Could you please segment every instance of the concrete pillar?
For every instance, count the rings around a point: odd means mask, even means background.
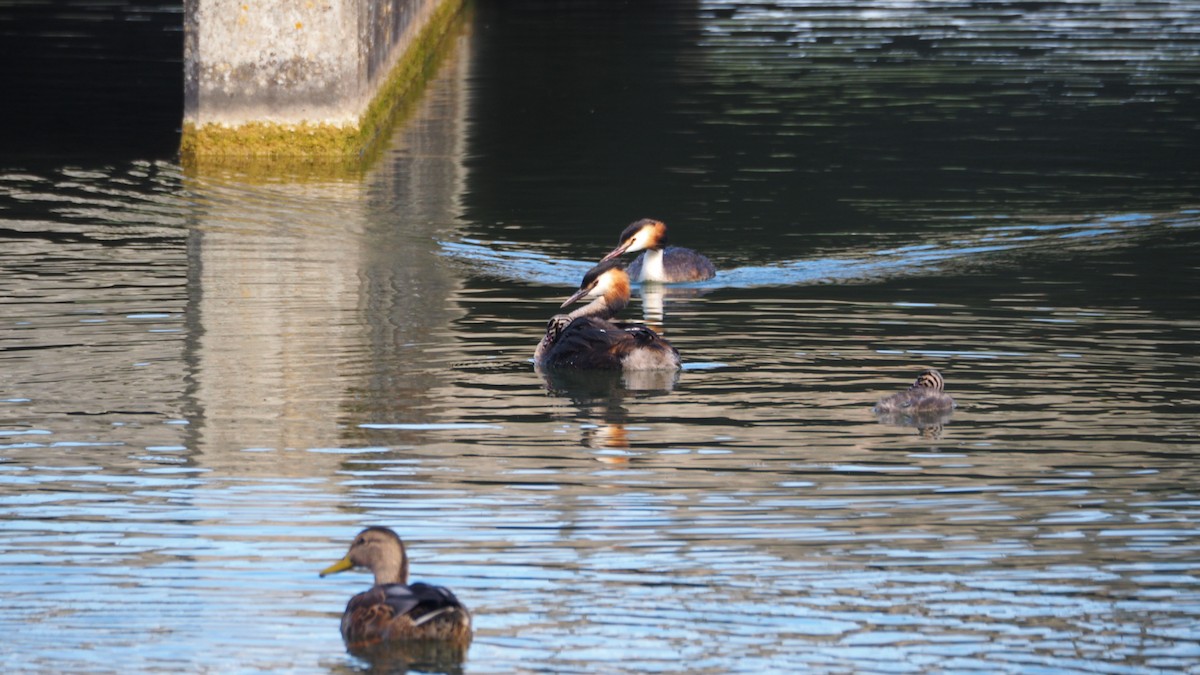
[[[406,93],[422,78],[442,38],[462,8],[464,0],[185,0],[185,107],[181,151],[185,158],[232,156],[344,156],[362,153]]]

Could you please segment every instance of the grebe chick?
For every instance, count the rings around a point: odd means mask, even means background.
[[[535,364],[540,366],[544,364],[547,352],[556,344],[562,333],[573,320],[573,317],[568,314],[556,314],[550,318],[546,326],[546,330],[545,334],[535,350],[534,359]]]
[[[619,370],[679,370],[681,363],[678,352],[669,342],[645,326],[611,322],[612,318],[627,305],[630,297],[630,281],[618,260],[609,260],[594,267],[585,275],[579,290],[563,303],[563,308],[582,298],[592,298],[591,302],[565,315],[557,315],[549,321],[545,336],[535,352],[535,363],[538,367]],[[564,325],[565,318],[571,321]]]
[[[668,246],[667,229],[663,222],[652,219],[641,219],[629,225],[620,235],[618,246],[605,256],[600,262],[608,261],[627,252],[646,251],[629,266],[628,273],[635,281],[642,282],[677,283],[703,281],[714,277],[716,273],[714,266],[705,256],[687,248]]]
[[[369,568],[374,575],[375,584],[372,588],[352,597],[347,605],[341,621],[341,633],[349,648],[361,648],[380,643],[410,640],[428,640],[443,641],[464,650],[471,640],[471,617],[468,611],[448,589],[423,583],[407,584],[408,561],[403,543],[398,535],[388,527],[367,527],[357,535],[345,557],[320,572],[321,577],[358,567]]]
[[[921,373],[915,381],[906,391],[891,395],[879,400],[873,409],[876,414],[888,415],[892,414],[919,415],[925,413],[947,411],[952,410],[956,405],[952,397],[943,392],[944,378],[936,369],[930,369]]]

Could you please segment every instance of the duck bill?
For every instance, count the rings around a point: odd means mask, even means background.
[[[627,242],[622,244],[603,257],[599,262],[601,263],[609,261],[625,253],[628,249],[631,242]]]
[[[322,577],[329,575],[346,571],[354,567],[347,554],[347,556],[335,563],[320,571],[319,576]]]
[[[564,308],[584,297],[590,292],[591,288],[581,288],[560,305],[560,308]]]

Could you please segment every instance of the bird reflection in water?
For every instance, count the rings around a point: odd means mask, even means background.
[[[621,399],[624,392],[655,393],[664,393],[672,391],[678,382],[680,370],[578,370],[535,367],[536,372],[540,375],[547,390],[552,394],[571,398],[577,402],[606,398],[614,398]]]
[[[650,328],[663,335],[666,334],[665,323],[667,302],[670,300],[673,312],[686,311],[689,300],[696,299],[711,291],[713,287],[693,286],[669,286],[654,282],[641,284],[638,291],[641,301],[643,322]]]
[[[597,451],[596,460],[611,463],[626,463],[632,458],[625,426],[626,411],[621,404],[626,397],[673,391],[680,372],[679,353],[668,342],[647,326],[612,322],[617,313],[627,305],[630,298],[630,280],[618,260],[610,259],[597,265],[587,272],[577,292],[563,303],[562,308],[582,298],[590,298],[589,304],[568,314],[556,314],[547,322],[545,333],[534,354],[535,371],[541,376],[549,393],[570,398],[578,408],[583,445]],[[660,318],[662,292],[650,292],[658,301]]]
[[[463,673],[468,648],[464,646],[440,641],[425,640],[378,644],[365,647],[348,647],[347,651],[352,655],[368,663],[370,673],[402,674],[410,672],[433,673],[444,673],[450,675],[458,675]]]
[[[537,368],[549,394],[569,399],[577,410],[572,418],[579,421],[580,444],[593,451],[594,460],[610,464],[627,464],[641,455],[631,448],[627,425],[629,413],[624,404],[629,399],[639,399],[670,393],[678,383],[679,371],[587,371]]]

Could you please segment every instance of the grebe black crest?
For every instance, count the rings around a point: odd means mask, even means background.
[[[952,410],[956,405],[952,397],[944,392],[944,379],[940,372],[934,369],[930,369],[921,373],[907,390],[881,399],[873,409],[876,414],[913,414],[946,411]]]
[[[663,283],[677,283],[702,281],[713,278],[716,273],[714,266],[706,257],[690,249],[668,245],[667,227],[662,221],[645,218],[637,221],[626,227],[619,237],[618,246],[605,256],[601,262],[612,260],[627,252],[646,251],[629,266],[628,275],[638,282],[649,281]]]
[[[602,262],[586,273],[579,289],[562,304],[563,308],[582,298],[590,298],[592,302],[567,314],[556,315],[548,322],[546,333],[535,351],[534,362],[538,367],[608,370],[674,370],[680,368],[679,352],[666,340],[645,326],[611,322],[617,313],[627,305],[630,297],[630,281],[619,260],[611,259]]]

